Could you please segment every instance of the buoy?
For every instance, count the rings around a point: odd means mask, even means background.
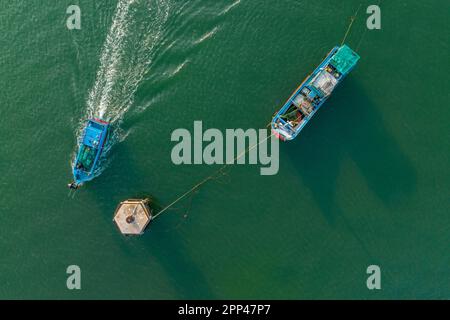
[[[122,234],[127,235],[142,235],[145,229],[149,223],[152,219],[152,211],[149,205],[150,200],[146,199],[130,199],[120,203],[115,211],[113,220],[116,224]]]

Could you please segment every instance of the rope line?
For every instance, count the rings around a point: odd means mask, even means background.
[[[205,178],[195,185],[190,189],[177,198],[175,200],[165,207],[155,215],[153,216],[152,220],[155,219],[174,205],[199,188],[210,180],[214,179],[214,177],[223,172],[225,168],[232,164],[246,154],[252,150],[272,137],[274,135],[273,133],[261,141],[257,143],[243,151],[233,159],[225,163],[222,167],[215,171],[210,175]]]
[[[267,137],[263,140],[257,143],[240,153],[240,154],[230,161],[225,163],[221,168],[217,170],[212,174],[208,176],[177,198],[172,202],[156,214],[152,219],[156,218],[165,212],[174,205],[199,188],[213,178],[218,174],[223,172],[225,168],[232,164],[243,156],[262,143],[266,141],[271,138],[274,134],[273,133]],[[341,43],[341,47],[343,45],[352,27],[354,22],[356,19],[361,8],[362,4],[360,4],[354,15],[351,18],[350,23],[347,29],[343,39]],[[362,40],[364,37],[366,30],[363,35],[358,46],[358,49],[361,44]],[[266,128],[271,124],[269,123]],[[380,5],[381,0],[379,2]]]
[[[354,22],[355,21],[360,9],[362,5],[363,4],[360,4],[354,16],[351,16],[351,20],[344,37],[341,43],[341,47],[343,45],[349,33]]]
[[[366,27],[360,40],[355,50],[358,51],[361,45],[366,34],[368,29],[367,26]],[[382,0],[379,0],[377,6],[379,7],[381,4]]]

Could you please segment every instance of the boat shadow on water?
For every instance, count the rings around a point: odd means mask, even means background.
[[[200,299],[213,298],[214,296],[203,273],[189,255],[189,251],[184,244],[183,237],[176,227],[184,223],[183,210],[179,209],[162,219],[157,219],[151,222],[143,235],[127,237],[121,235],[117,228],[116,244],[128,252],[135,251],[137,247],[145,251],[138,259],[143,259],[140,264],[145,264],[145,260],[152,261],[149,265],[150,274],[146,276],[149,286],[148,290],[150,298],[159,298],[161,293],[152,289],[152,277],[161,277],[161,273],[152,275],[151,264],[156,263],[165,271],[163,275],[171,281],[175,292],[181,296],[174,298],[191,299]],[[115,209],[120,202],[130,198],[149,198],[157,203],[151,206],[153,210],[153,214],[157,213],[162,205],[154,196],[157,192],[158,186],[150,180],[148,169],[138,165],[133,156],[132,150],[127,147],[125,142],[114,146],[111,151],[112,161],[101,177],[96,178],[96,185],[89,190],[101,205],[101,211],[105,213],[113,228],[116,228],[112,220]]]
[[[303,182],[310,190],[315,201],[329,223],[333,224],[338,216],[343,219],[342,210],[335,201],[337,190],[337,180],[344,162],[350,159],[357,168],[372,192],[390,209],[406,202],[409,195],[414,192],[417,178],[413,166],[383,123],[383,116],[366,94],[363,88],[350,76],[336,91],[323,107],[295,140],[282,145],[280,151],[286,154],[296,169]]]

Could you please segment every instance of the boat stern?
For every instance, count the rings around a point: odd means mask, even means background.
[[[271,123],[271,130],[273,135],[277,138],[282,141],[287,141],[292,140],[296,137],[295,136],[291,131],[287,126],[286,128],[287,124],[283,124],[274,118]]]
[[[110,124],[106,121],[96,118],[88,120],[81,140],[79,146],[77,157],[72,168],[74,180],[74,185],[78,186],[94,178],[99,159],[105,144],[108,138]]]
[[[74,183],[78,186],[82,185],[83,183],[88,181],[92,179],[90,176],[90,172],[86,172],[81,169],[77,168],[77,166],[74,166],[73,171],[73,173]]]

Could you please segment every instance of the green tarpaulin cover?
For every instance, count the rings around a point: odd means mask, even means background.
[[[331,60],[331,64],[342,74],[344,74],[348,73],[353,66],[357,63],[360,58],[361,57],[357,54],[351,49],[346,45],[341,46]]]

